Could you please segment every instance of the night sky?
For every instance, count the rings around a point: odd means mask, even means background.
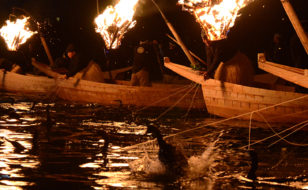
[[[12,11],[14,7],[20,7],[27,11],[40,22],[44,23],[49,23],[45,32],[46,37],[52,50],[53,56],[56,57],[63,51],[67,43],[72,42],[81,47],[86,54],[92,56],[101,52],[104,45],[102,38],[94,31],[94,19],[97,14],[96,0],[0,0],[0,25],[2,25]],[[235,47],[247,54],[253,60],[255,60],[258,52],[264,51],[271,40],[274,33],[278,32],[282,33],[286,40],[294,32],[290,23],[279,0],[256,0],[241,10],[241,15],[236,21],[235,25],[229,32],[228,38],[234,43]],[[167,33],[171,34],[157,11],[150,0],[142,0],[135,16],[137,21],[137,26],[127,33],[118,52],[124,58],[130,54],[132,48],[139,40],[150,39],[156,39],[163,43],[169,40],[164,36]],[[177,0],[156,0],[187,46],[191,50],[201,57],[205,56],[204,44],[202,43],[200,35],[200,26],[195,21],[194,17],[187,12],[181,10],[180,6],[176,5]],[[307,0],[293,0],[291,2],[298,15],[301,20],[307,19]],[[112,3],[112,1],[100,0],[100,10],[102,11],[106,5]]]

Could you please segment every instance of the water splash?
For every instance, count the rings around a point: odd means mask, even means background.
[[[213,142],[209,144],[209,145],[201,155],[199,155],[191,156],[188,160],[189,165],[188,172],[188,176],[192,179],[208,176],[212,176],[213,172],[213,168],[214,168],[216,164],[215,161],[218,154],[215,151],[214,153],[216,141]]]
[[[218,154],[215,150],[215,146],[220,137],[218,137],[215,141],[211,142],[206,148],[201,155],[194,155],[188,158],[188,168],[186,168],[186,175],[181,177],[184,177],[186,181],[188,180],[190,181],[202,178],[207,178],[208,181],[213,181],[215,178],[208,176],[215,176],[213,168],[217,165],[215,160],[217,160]],[[161,176],[168,175],[168,172],[163,164],[159,160],[156,151],[154,151],[154,155],[156,152],[156,155],[151,158],[148,152],[144,150],[144,156],[141,158],[129,163],[129,165],[133,173],[137,173],[142,174],[148,177],[157,177]]]
[[[163,175],[166,173],[166,169],[162,163],[161,163],[157,157],[152,159],[150,158],[148,153],[146,151],[144,157],[141,158],[133,161],[129,163],[130,169],[131,167],[132,172],[137,173],[141,173],[148,177],[155,176]]]

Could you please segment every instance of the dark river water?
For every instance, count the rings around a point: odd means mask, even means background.
[[[291,124],[280,125],[232,120],[220,122],[224,119],[211,117],[200,111],[188,112],[184,110],[172,110],[166,114],[162,114],[167,109],[145,109],[130,107],[105,107],[93,104],[84,105],[53,101],[39,101],[2,93],[0,99],[0,189],[10,190],[29,189],[55,190],[59,189],[91,189],[95,190],[106,189],[230,189],[308,189],[308,131],[305,123],[292,128]],[[146,134],[146,126],[150,123],[159,126],[161,133],[166,137],[166,141],[181,150],[188,160],[189,164],[184,174],[175,177],[166,174],[165,169],[158,159],[158,146],[151,136]],[[258,158],[257,178],[254,182],[246,178],[252,163],[248,148],[254,152]]]

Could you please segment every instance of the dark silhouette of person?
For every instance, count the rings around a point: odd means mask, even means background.
[[[207,70],[204,76],[205,79],[210,78],[214,78],[214,75],[216,70],[221,62],[224,62],[230,59],[236,54],[237,50],[237,49],[228,38],[226,39],[217,40],[209,41],[204,31],[202,29],[201,34],[202,39],[206,46],[206,56]]]
[[[70,43],[67,47],[62,57],[57,58],[55,62],[55,65],[51,68],[55,71],[61,74],[65,74],[68,77],[70,77],[74,75],[78,72],[80,71],[83,66],[84,62],[83,58],[76,48],[74,44]]]
[[[136,86],[151,86],[151,78],[153,78],[154,77],[150,77],[154,65],[158,65],[157,63],[157,59],[154,47],[152,41],[146,40],[144,41],[140,41],[136,48],[135,47],[134,56],[134,61],[132,71],[131,81],[131,85]]]
[[[288,65],[289,59],[288,57],[287,44],[284,38],[283,37],[280,33],[275,33],[273,36],[273,38],[265,52],[266,59],[269,61],[285,65]]]

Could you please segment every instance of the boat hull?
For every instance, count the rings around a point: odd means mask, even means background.
[[[165,66],[183,76],[202,85],[202,90],[207,110],[210,114],[226,118],[231,118],[248,120],[252,119],[253,120],[265,122],[290,122],[290,123],[308,120],[308,95],[306,94],[258,88],[224,82],[213,79],[204,80],[200,73],[191,69],[191,68],[169,62],[165,62]]]
[[[233,118],[248,120],[252,119],[253,120],[265,122],[300,122],[308,119],[308,95],[304,94],[289,92],[277,91],[245,86],[225,82],[223,83],[217,80],[209,79],[202,84],[202,89],[206,106],[209,113],[215,115],[226,118]]]
[[[53,91],[56,86],[56,83],[54,79],[51,79],[46,77],[27,75],[23,75],[15,73],[9,72],[5,72],[1,70],[0,71],[0,90],[4,90],[12,92],[17,92],[23,94],[40,94],[38,95],[46,94]]]
[[[29,76],[8,72],[5,75],[4,72],[0,71],[1,82],[0,83],[0,90],[6,90],[4,91],[14,92],[26,95],[40,94],[46,95],[46,98],[55,98],[57,97],[68,101],[80,103],[97,103],[103,105],[129,105],[138,106],[161,107],[176,107],[186,109],[205,109],[201,87],[189,85],[157,84],[154,84],[153,87],[147,87],[131,86],[128,81],[116,81],[116,84],[112,84],[96,82],[84,80],[80,80],[76,87],[76,81],[80,79],[75,78],[63,79],[53,79],[45,77],[33,76]]]

